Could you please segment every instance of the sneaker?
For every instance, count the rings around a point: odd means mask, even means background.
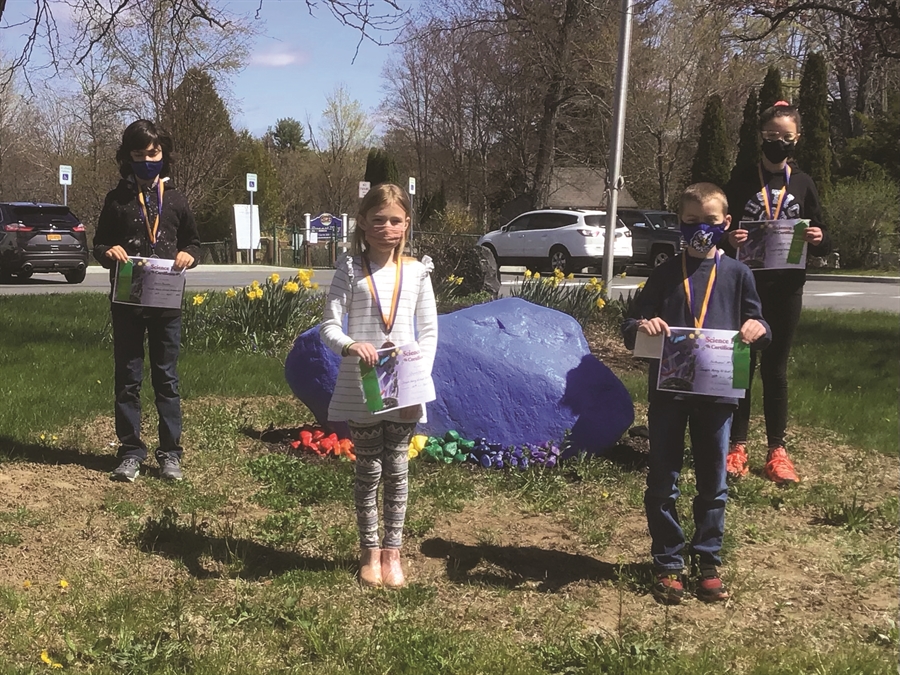
[[[180,465],[180,460],[175,454],[163,454],[158,459],[160,470],[160,478],[172,481],[180,481],[184,478]]]
[[[111,474],[110,478],[115,481],[126,482],[134,482],[136,478],[140,475],[140,460],[134,458],[126,457],[121,461],[119,465]]]
[[[676,605],[680,604],[683,598],[683,585],[681,575],[673,572],[662,572],[657,575],[657,579],[651,590],[653,596],[658,600],[664,604],[671,605]]]
[[[735,479],[745,477],[749,470],[748,459],[744,443],[734,443],[731,446],[726,459],[726,470],[728,477]]]
[[[698,598],[705,602],[715,602],[724,601],[728,599],[730,595],[723,583],[715,567],[701,567],[696,592]]]
[[[769,479],[778,484],[795,483],[799,483],[800,480],[795,471],[795,469],[783,446],[779,446],[771,449],[770,448],[763,474]]]

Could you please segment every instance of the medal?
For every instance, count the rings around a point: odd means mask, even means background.
[[[784,187],[781,191],[773,212],[772,205],[772,196],[768,183],[764,180],[761,165],[758,168],[759,176],[762,187],[761,192],[763,200],[763,204],[768,220],[777,220],[785,197],[787,193],[791,172],[791,167],[785,162],[784,173]]]
[[[402,287],[402,261],[397,259],[393,293],[390,308],[390,313],[386,315],[373,279],[371,267],[367,255],[362,256],[366,271],[366,279],[370,293],[378,309],[386,334],[390,334],[396,318]]]
[[[687,273],[686,262],[686,256],[682,254],[682,264],[684,280],[683,284],[687,303],[696,329],[702,329],[708,309],[709,302],[716,280],[721,251],[717,250],[715,257],[715,263],[710,273],[707,286],[698,317],[695,308],[695,298],[692,289],[690,278]]]

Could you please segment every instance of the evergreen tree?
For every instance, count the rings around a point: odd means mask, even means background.
[[[751,89],[744,109],[742,122],[739,134],[739,141],[737,157],[730,176],[729,188],[752,179],[756,176],[760,157],[760,144],[758,126],[758,101],[756,89]]]
[[[780,71],[776,66],[770,66],[767,72],[761,89],[759,93],[759,113],[772,106],[776,102],[784,99],[784,96]]]
[[[269,129],[269,134],[276,149],[281,150],[307,150],[308,144],[304,137],[304,130],[302,124],[293,118],[282,118],[277,120],[275,127]]]
[[[824,57],[818,53],[811,53],[805,62],[801,79],[798,106],[803,122],[802,134],[796,150],[796,159],[801,168],[811,176],[820,192],[825,192],[831,187],[831,164],[830,129],[827,84],[827,67]]]
[[[730,171],[729,143],[725,125],[724,105],[720,96],[714,94],[708,98],[701,123],[697,148],[691,171],[691,182],[711,182],[721,187],[725,186],[729,179]]]
[[[395,160],[386,150],[378,148],[373,148],[369,150],[367,158],[365,176],[364,180],[368,181],[373,186],[383,183],[392,183],[396,185],[400,184],[399,172]]]

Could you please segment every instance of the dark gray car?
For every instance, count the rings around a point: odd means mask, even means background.
[[[634,209],[618,209],[618,216],[632,232],[633,264],[656,267],[681,251],[682,245],[678,216],[674,213],[656,210]]]
[[[8,279],[14,274],[20,279],[28,279],[36,272],[54,272],[63,274],[69,283],[81,283],[85,278],[89,255],[84,224],[65,205],[28,202],[0,203],[0,279]]]

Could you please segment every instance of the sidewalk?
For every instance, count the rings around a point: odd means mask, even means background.
[[[806,280],[827,281],[839,281],[858,282],[877,283],[900,284],[900,277],[890,276],[874,276],[854,275],[832,274],[819,274],[807,272]]]

